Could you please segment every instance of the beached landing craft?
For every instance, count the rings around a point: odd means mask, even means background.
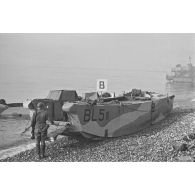
[[[138,132],[144,127],[152,124],[165,118],[172,110],[173,106],[174,96],[167,96],[149,92],[144,92],[140,90],[134,89],[130,93],[117,97],[111,97],[103,98],[98,95],[97,92],[91,93],[86,93],[82,101],[78,101],[78,97],[76,91],[72,90],[52,90],[46,99],[34,99],[32,102],[36,108],[37,102],[43,102],[47,105],[47,110],[50,121],[58,121],[60,125],[53,131],[48,134],[55,140],[58,135],[64,135],[76,137],[83,137],[92,139],[110,137],[116,137],[130,134]]]
[[[83,101],[72,103],[67,102],[63,105],[62,109],[68,116],[68,120],[69,124],[64,128],[63,133],[65,135],[74,136],[78,136],[80,135],[86,138],[91,138],[116,137],[131,134],[140,131],[140,129],[148,125],[154,124],[156,122],[166,117],[172,110],[173,106],[174,96],[166,96],[153,93],[150,93],[150,97],[133,97],[131,92],[131,97],[127,95],[115,98],[107,98],[100,101],[94,101],[90,103]]]

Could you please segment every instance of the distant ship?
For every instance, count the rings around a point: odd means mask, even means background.
[[[189,63],[187,65],[183,66],[181,64],[177,64],[175,67],[171,69],[171,73],[166,75],[166,80],[170,82],[181,83],[188,83],[195,84],[195,68],[192,64],[191,61],[191,57],[189,57]]]

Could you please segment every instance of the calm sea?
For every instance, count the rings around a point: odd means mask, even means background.
[[[108,91],[113,92],[120,94],[125,91],[127,92],[134,88],[162,93],[175,94],[176,96],[176,100],[189,100],[195,97],[195,88],[189,84],[167,84],[165,78],[167,73],[162,71],[148,70],[122,69],[120,67],[112,69],[104,67],[104,68],[93,67],[83,68],[78,68],[71,67],[65,70],[62,66],[48,67],[40,66],[38,71],[36,71],[36,76],[33,72],[33,67],[29,68],[27,72],[32,72],[32,76],[31,74],[27,76],[22,70],[13,69],[12,71],[16,71],[16,74],[20,74],[17,80],[11,80],[11,79],[0,82],[0,88],[1,98],[5,98],[7,102],[22,102],[29,98],[45,98],[50,90],[55,89],[75,89],[80,96],[84,92],[96,91],[96,80],[104,78],[108,80]]]
[[[22,102],[29,98],[43,98],[47,96],[49,90],[56,89],[75,89],[80,95],[84,92],[89,91],[96,91],[96,80],[99,79],[103,79],[103,78],[108,80],[108,91],[112,92],[116,92],[118,94],[122,93],[125,91],[129,91],[133,88],[137,88],[150,91],[155,91],[161,93],[166,93],[165,78],[166,73],[164,72],[150,70],[122,69],[120,67],[112,69],[104,67],[105,68],[91,67],[86,68],[82,67],[78,68],[70,67],[65,69],[61,66],[49,67],[40,66],[38,71],[34,72],[33,67],[28,67],[28,70],[19,70],[13,67],[12,71],[15,71],[16,74],[21,76],[17,76],[17,80],[13,80],[9,78],[0,82],[0,90],[1,98],[5,98],[7,102]],[[27,75],[26,71],[29,73]]]

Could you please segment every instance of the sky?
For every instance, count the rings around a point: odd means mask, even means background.
[[[87,77],[96,79],[99,77],[108,75],[110,79],[114,70],[126,72],[141,71],[141,72],[152,71],[157,71],[169,72],[171,68],[177,64],[188,64],[190,55],[193,63],[195,59],[195,34],[106,34],[28,34],[16,34],[0,34],[0,98],[4,98],[10,101],[22,100],[29,96],[37,97],[38,94],[43,97],[50,88],[61,87],[65,86],[58,84],[63,82],[70,86],[74,87],[79,86],[78,89],[85,88],[87,82]],[[92,85],[88,84],[89,90]],[[84,78],[86,82],[82,82]],[[93,80],[89,79],[89,83]]]

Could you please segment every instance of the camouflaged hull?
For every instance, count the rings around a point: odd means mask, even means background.
[[[116,137],[134,133],[140,131],[144,127],[152,124],[164,118],[172,111],[173,105],[174,96],[163,96],[159,97],[156,97],[151,100],[145,101],[130,101],[112,102],[94,105],[91,105],[83,102],[73,103],[65,103],[61,109],[68,114],[71,125],[67,130],[67,135],[77,135],[79,134],[85,137],[91,138],[94,137]]]

